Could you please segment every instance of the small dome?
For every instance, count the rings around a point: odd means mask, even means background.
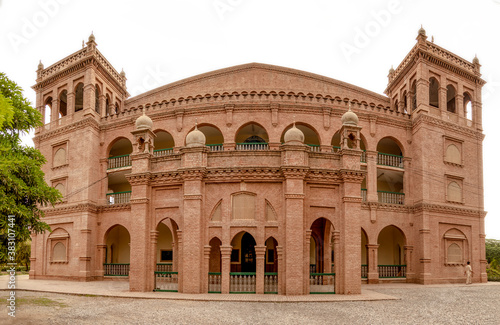
[[[472,60],[473,64],[479,64],[479,59],[477,57],[477,55],[476,55],[473,60],[473,62]]]
[[[285,135],[284,136],[284,142],[286,143],[293,142],[297,142],[304,143],[304,135],[302,131],[295,126],[295,122],[293,126],[293,127],[286,131]]]
[[[151,118],[146,115],[144,110],[142,115],[138,118],[137,119],[135,123],[136,127],[137,130],[148,129],[152,129],[153,123],[151,119]]]
[[[123,67],[120,73],[121,76],[124,77],[126,76],[125,71],[124,73]]]
[[[201,147],[205,146],[206,141],[206,137],[205,136],[202,132],[197,129],[197,125],[193,131],[189,132],[186,138],[186,146],[189,147]]]
[[[93,33],[93,31],[89,37],[88,41],[90,42],[94,42],[95,41],[95,37]]]
[[[424,30],[422,24],[421,27],[418,32],[419,35],[426,36],[426,33],[425,28]]]
[[[393,74],[395,71],[393,68],[393,67],[392,65],[389,71],[389,75]]]
[[[40,70],[44,69],[44,65],[42,64],[41,59],[38,65],[38,70]]]
[[[348,125],[357,126],[359,121],[358,116],[352,111],[350,106],[349,105],[349,110],[345,113],[344,114],[341,119],[343,125]]]

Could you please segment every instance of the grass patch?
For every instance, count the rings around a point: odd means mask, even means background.
[[[17,298],[16,300],[16,304],[23,305],[23,304],[50,307],[59,307],[63,308],[69,306],[65,304],[45,297],[27,297],[25,298]]]

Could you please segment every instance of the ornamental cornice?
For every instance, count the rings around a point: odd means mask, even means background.
[[[390,204],[373,202],[363,202],[361,206],[363,210],[377,210],[391,212],[407,213],[411,213],[413,209],[409,206],[403,205]]]
[[[309,182],[319,182],[317,181],[332,183],[330,182],[336,183],[340,183],[341,179],[340,175],[338,170],[326,169],[310,169],[309,172],[306,177],[305,180]]]
[[[439,128],[453,132],[459,133],[466,137],[470,137],[482,141],[485,135],[482,132],[470,129],[462,126],[460,126],[455,123],[448,122],[436,117],[433,117],[427,114],[420,114],[415,120],[413,126],[414,129],[422,123],[425,123],[439,127]]]
[[[345,196],[347,197],[343,197],[342,200],[343,203],[362,203],[362,199],[361,197],[357,197]]]
[[[203,196],[201,195],[195,194],[197,195],[193,194],[186,194],[182,197],[184,197],[184,200],[202,200],[203,198]]]
[[[100,213],[110,211],[116,211],[127,210],[131,210],[131,206],[130,203],[122,203],[118,204],[102,205],[98,207],[98,212]]]
[[[98,206],[94,204],[86,203],[82,203],[80,204],[72,205],[68,205],[61,207],[50,208],[48,209],[43,210],[45,215],[45,217],[50,217],[55,216],[72,213],[79,212],[84,212],[97,213],[98,211]]]
[[[305,194],[285,194],[285,199],[305,199]]]
[[[206,180],[209,181],[238,181],[242,180],[279,181],[283,181],[283,175],[282,175],[279,167],[230,167],[226,168],[211,168],[207,169]]]
[[[360,170],[351,170],[341,169],[339,172],[339,177],[342,181],[347,182],[345,181],[354,182],[359,182],[361,183],[365,177],[366,173],[366,171]]]
[[[184,168],[178,169],[178,170],[180,177],[184,180],[200,180],[204,178],[207,172],[205,167],[200,167],[202,168]]]
[[[125,175],[125,176],[128,181],[132,186],[139,185],[149,185],[151,180],[151,175],[150,171],[145,173],[139,173],[129,174]]]
[[[97,131],[100,131],[99,124],[94,118],[87,117],[65,126],[59,127],[52,131],[44,132],[40,135],[35,137],[34,141],[39,141],[43,140],[44,141],[57,136],[73,133],[75,130],[82,129],[87,127],[91,127]],[[53,125],[57,125],[58,120],[49,124],[49,127]],[[40,127],[43,129],[48,125]]]
[[[134,199],[130,199],[130,204],[148,204],[150,200],[147,198],[132,198]]]
[[[295,178],[304,179],[307,175],[310,169],[308,166],[281,166],[281,171],[284,177],[287,178]]]
[[[424,203],[420,203],[413,206],[412,209],[413,213],[417,213],[425,211],[426,212],[459,215],[463,216],[478,217],[483,217],[486,215],[486,211],[477,209],[478,210],[472,209],[462,208],[458,207],[435,204]]]

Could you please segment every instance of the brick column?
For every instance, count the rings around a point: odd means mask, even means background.
[[[59,100],[58,98],[54,98],[52,101],[51,114],[51,118],[50,122],[54,122],[59,119],[58,113],[59,115]]]
[[[230,265],[231,267],[230,261],[232,249],[232,246],[228,245],[222,245],[220,246],[221,254],[221,293],[223,294],[227,294],[229,293],[230,285],[230,269],[231,271]]]
[[[278,294],[283,294],[284,292],[284,284],[285,282],[283,278],[285,273],[284,269],[283,246],[276,246],[277,255],[278,263]]]
[[[304,252],[306,252],[304,258],[304,268],[307,269],[305,282],[304,287],[304,294],[308,294],[310,291],[310,280],[309,282],[311,270],[310,269],[310,246],[312,230],[308,229],[305,233]]]
[[[377,161],[378,151],[366,151],[367,167],[366,183],[367,189],[367,202],[378,202],[377,183]]]
[[[265,262],[265,258],[266,246],[255,246],[256,260],[256,294],[263,294],[264,292],[264,284]]]
[[[406,276],[407,280],[413,280],[415,275],[412,264],[413,264],[413,246],[411,245],[405,245],[404,248],[404,261],[406,265]]]
[[[378,249],[379,245],[377,244],[370,244],[366,245],[368,249],[368,269],[367,280],[369,284],[375,284],[379,283],[378,264]]]
[[[335,262],[334,263],[334,269],[331,271],[336,274],[335,277],[335,290],[337,293],[339,286],[340,288],[341,284],[339,280],[341,278],[336,275],[340,274],[340,268],[342,257],[340,246],[340,233],[338,230],[334,230],[336,231],[333,231],[333,240],[334,258]]]
[[[155,230],[151,230],[150,233],[151,252],[150,257],[150,262],[152,270],[153,277],[148,277],[147,279],[152,283],[147,285],[149,286],[149,285],[154,289],[152,290],[156,289],[155,285],[156,281],[156,275],[154,275],[155,270],[156,272],[157,254],[157,245],[159,233],[159,231]]]
[[[208,280],[209,266],[210,256],[211,246],[209,245],[205,245],[204,248],[204,255],[202,272],[202,292],[207,293],[208,293]]]
[[[106,244],[100,244],[98,245],[97,246],[97,251],[96,264],[97,262],[96,269],[96,277],[100,280],[102,280],[104,275],[104,263],[106,263]]]

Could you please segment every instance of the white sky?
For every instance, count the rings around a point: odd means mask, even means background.
[[[387,74],[391,65],[397,66],[414,44],[418,29],[422,23],[430,38],[433,34],[435,43],[470,61],[476,53],[482,65],[483,78],[488,82],[483,89],[484,165],[486,228],[487,238],[500,239],[500,206],[495,204],[499,177],[495,170],[497,156],[494,144],[500,135],[498,103],[500,99],[500,0],[453,1],[401,0],[353,1],[303,0],[169,0],[165,1],[29,0],[0,0],[0,70],[23,87],[26,96],[34,103],[36,94],[30,87],[35,84],[37,66],[40,58],[46,67],[80,49],[84,39],[94,32],[99,49],[118,71],[123,68],[127,74],[129,92],[134,95],[183,78],[225,67],[252,62],[273,64],[311,72],[351,83],[382,94],[387,84]],[[351,52],[346,54],[341,48],[350,46]],[[369,35],[360,40],[360,30]]]

